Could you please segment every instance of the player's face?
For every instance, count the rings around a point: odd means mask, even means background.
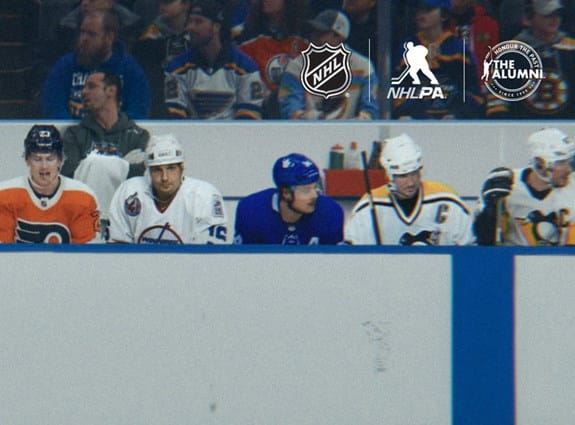
[[[42,194],[51,195],[57,188],[59,181],[58,177],[60,168],[62,164],[62,160],[54,153],[35,153],[33,152],[27,157],[26,162],[30,169],[30,177],[34,184],[37,191]]]
[[[562,19],[560,13],[553,13],[553,14],[546,16],[534,14],[531,20],[531,28],[536,37],[543,39],[554,36],[557,32],[561,23]]]
[[[104,85],[104,73],[94,73],[89,76],[82,91],[83,104],[85,109],[92,112],[101,110],[114,95],[113,87]]]
[[[417,29],[421,31],[427,30],[439,27],[441,27],[441,8],[428,9],[418,8],[416,12],[416,19]]]
[[[182,182],[183,168],[181,164],[167,164],[150,167],[150,172],[153,188],[156,196],[161,200],[166,200],[171,198],[178,190]]]
[[[269,15],[282,13],[284,8],[284,0],[262,0],[262,13],[265,15]]]
[[[76,50],[78,62],[82,65],[89,67],[94,67],[105,61],[112,51],[113,35],[104,31],[103,24],[101,16],[91,16],[84,19],[81,26]]]
[[[572,170],[571,162],[568,160],[561,161],[556,161],[553,166],[551,173],[551,181],[554,187],[562,187],[566,186],[569,182],[569,180]]]
[[[199,15],[191,14],[188,19],[187,30],[189,34],[191,46],[199,47],[208,45],[219,30],[220,25],[205,17]]]
[[[395,189],[394,194],[399,199],[410,199],[414,197],[417,193],[420,187],[421,181],[421,172],[422,171],[418,170],[413,172],[405,174],[398,175],[394,175],[393,180],[395,185]]]
[[[317,183],[309,183],[311,184],[294,186],[293,189],[293,199],[291,205],[292,209],[299,212],[303,214],[309,214],[314,212],[316,207],[317,201],[319,194],[319,187]]]

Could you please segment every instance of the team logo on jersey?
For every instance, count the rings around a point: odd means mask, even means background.
[[[497,97],[506,101],[519,101],[527,98],[535,92],[545,77],[543,71],[541,58],[535,50],[528,44],[514,40],[499,43],[492,48],[491,46],[483,61],[483,72],[481,78],[488,90]]]
[[[388,91],[387,98],[400,99],[424,99],[429,98],[433,99],[438,98],[445,99],[445,96],[437,78],[431,70],[428,60],[429,52],[428,48],[423,45],[416,45],[410,41],[404,44],[404,50],[403,57],[406,67],[399,76],[391,79],[391,86]],[[420,73],[427,78],[426,84],[422,84]],[[408,77],[411,78],[411,85],[404,84],[404,80]]]
[[[136,192],[128,197],[125,201],[124,206],[125,213],[129,216],[134,217],[140,214],[142,206],[141,202],[138,197],[138,193]]]
[[[157,225],[146,228],[140,235],[137,241],[138,244],[163,244],[168,245],[183,244],[182,239],[170,225],[168,222],[163,225]]]
[[[61,223],[42,223],[28,222],[18,218],[17,222],[16,233],[16,237],[15,239],[17,243],[49,243],[53,244],[70,243],[71,238],[69,229]]]
[[[281,80],[281,76],[283,75],[288,63],[290,59],[289,55],[285,53],[281,53],[272,57],[272,58],[268,60],[265,71],[267,79],[271,82],[275,84],[279,84]]]
[[[530,211],[526,219],[517,219],[518,223],[530,245],[535,246],[555,246],[559,244],[561,240],[561,224],[556,212],[552,212],[546,215],[544,215],[540,210]]]
[[[291,224],[288,228],[288,233],[285,234],[282,240],[282,245],[300,245],[300,242],[298,234],[296,232],[296,227],[292,225]]]
[[[307,49],[301,52],[303,57],[304,65],[300,75],[301,81],[304,88],[309,93],[323,97],[327,99],[344,93],[350,87],[352,78],[350,60],[351,53],[342,43],[337,47],[333,47],[326,43],[320,47],[310,43]]]
[[[399,241],[400,245],[411,246],[420,246],[437,245],[439,240],[439,233],[435,231],[434,232],[428,231],[422,231],[415,235],[408,232],[404,233],[401,237]]]

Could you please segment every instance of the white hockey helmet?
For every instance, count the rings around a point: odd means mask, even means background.
[[[183,149],[180,143],[173,134],[165,134],[167,135],[152,136],[147,149],[146,150],[146,156],[145,165],[148,167],[179,163],[184,163],[184,158]]]
[[[423,167],[423,161],[421,149],[411,137],[405,134],[399,136],[385,139],[382,151],[380,155],[380,162],[387,174],[390,178],[395,175],[407,174],[419,170]]]
[[[530,135],[528,139],[528,149],[531,160],[534,164],[535,159],[539,158],[545,162],[542,168],[552,168],[555,161],[571,160],[575,153],[575,143],[571,140],[567,134],[560,130],[555,128],[543,128]]]

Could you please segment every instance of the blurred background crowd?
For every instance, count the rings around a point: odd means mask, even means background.
[[[4,0],[0,9],[0,119],[80,119],[84,113],[84,85],[90,72],[108,67],[123,80],[121,108],[131,119],[475,119],[573,118],[575,114],[575,42],[570,35],[574,33],[575,0],[147,0]],[[546,79],[530,101],[507,103],[490,95],[480,79],[482,63],[489,49],[502,40],[519,39],[534,47],[542,58]],[[353,80],[349,90],[334,99],[315,99],[298,87],[298,58],[309,43],[338,42],[346,43],[357,60],[352,64]],[[443,102],[435,100],[427,102],[386,98],[390,80],[402,72],[404,45],[409,40],[427,47],[430,66],[447,96]]]

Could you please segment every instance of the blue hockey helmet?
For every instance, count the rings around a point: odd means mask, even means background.
[[[286,156],[280,157],[275,163],[273,167],[273,179],[275,184],[278,188],[287,186],[291,187],[292,186],[304,185],[317,182],[320,180],[320,173],[318,168],[312,160],[303,155],[295,153],[293,153]]]
[[[34,125],[29,131],[24,141],[25,153],[25,159],[32,153],[56,153],[61,159],[63,155],[63,143],[59,130],[53,125]]]

